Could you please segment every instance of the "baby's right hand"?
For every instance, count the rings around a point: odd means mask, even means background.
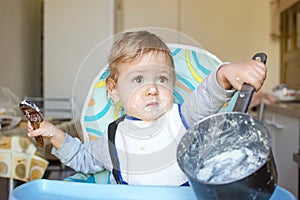
[[[233,63],[228,63],[223,65],[218,69],[217,74],[217,79],[221,87],[225,89],[231,89],[233,86],[233,89],[237,90],[241,90],[243,83],[247,83],[253,86],[257,92],[260,88],[261,88],[266,78],[267,70],[265,64],[259,61],[253,60],[250,60],[241,62]]]
[[[59,129],[55,127],[52,123],[49,122],[44,120],[44,121],[40,123],[40,127],[38,129],[34,130],[30,122],[28,120],[28,126],[27,124],[28,132],[28,136],[31,137],[42,136],[50,141],[56,149],[59,149],[63,142],[65,138],[65,133]]]

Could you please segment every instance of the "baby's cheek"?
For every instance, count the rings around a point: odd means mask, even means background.
[[[166,110],[168,110],[172,107],[173,103],[173,98],[169,97],[168,98],[164,98],[166,99],[162,102],[161,103],[161,107],[165,109]]]
[[[173,92],[168,90],[169,91],[162,92],[160,95],[160,99],[167,104],[173,104],[174,100]]]
[[[129,105],[134,109],[140,109],[144,107],[144,101],[142,97],[141,96],[141,95],[136,94],[134,97],[129,100]]]

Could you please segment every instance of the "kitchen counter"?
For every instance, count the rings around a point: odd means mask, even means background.
[[[300,101],[294,101],[292,102],[281,102],[277,104],[267,105],[264,106],[263,121],[269,130],[272,141],[272,149],[276,164],[278,173],[278,184],[286,188],[294,194],[295,196],[300,197],[300,184],[298,176],[300,175],[299,170],[299,166],[298,162],[300,159],[297,154],[298,154],[300,145]]]
[[[287,116],[299,118],[300,116],[300,101],[294,101],[292,102],[283,102],[276,104],[269,105],[265,105],[265,109],[269,111],[279,113],[285,115],[289,115]]]

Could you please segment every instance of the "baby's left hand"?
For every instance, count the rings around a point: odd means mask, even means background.
[[[217,79],[220,85],[225,89],[232,89],[240,90],[242,86],[243,83],[247,83],[253,86],[256,90],[257,91],[260,89],[263,84],[266,77],[267,69],[264,63],[254,60],[248,60],[250,61],[246,61],[235,63],[231,63],[222,65],[218,70],[217,75]]]

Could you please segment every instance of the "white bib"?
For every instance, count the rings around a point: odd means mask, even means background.
[[[186,177],[179,167],[176,160],[176,152],[178,143],[186,130],[180,117],[178,105],[174,104],[171,110],[154,122],[145,122],[137,120],[127,119],[125,118],[119,125],[117,129],[115,141],[119,160],[122,179],[129,184],[140,185],[181,185],[187,181]]]

